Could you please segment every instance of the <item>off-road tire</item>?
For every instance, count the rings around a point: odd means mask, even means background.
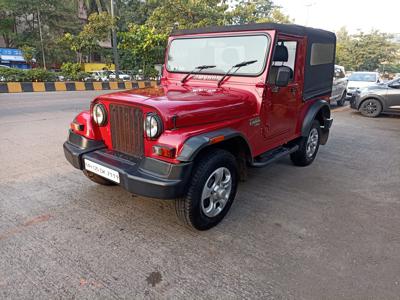
[[[235,157],[229,152],[221,149],[217,149],[204,154],[196,161],[189,185],[185,196],[175,200],[175,207],[176,213],[181,222],[190,227],[199,230],[207,230],[217,225],[225,216],[229,210],[235,198],[238,184],[238,167]],[[220,168],[227,168],[230,173],[232,182],[231,189],[228,200],[219,214],[213,217],[206,216],[201,206],[203,189],[209,180],[211,175]]]
[[[98,175],[93,173],[86,170],[83,170],[83,172],[87,178],[96,183],[101,185],[110,186],[115,185],[117,184],[113,182],[102,177]]]
[[[360,113],[364,116],[367,117],[373,118],[377,117],[381,114],[382,110],[382,105],[380,101],[376,99],[365,99],[361,104],[359,108]]]
[[[337,106],[341,106],[340,107],[345,105],[347,93],[345,90],[342,95],[341,100],[340,98],[337,102]]]
[[[321,136],[321,132],[320,123],[316,120],[314,120],[307,136],[305,137],[301,137],[298,143],[299,147],[299,149],[295,152],[290,155],[291,160],[295,166],[307,166],[311,164],[314,160],[318,152],[320,144]],[[314,129],[318,133],[318,137],[316,147],[311,157],[307,153],[307,147],[309,140],[311,132],[315,132]]]

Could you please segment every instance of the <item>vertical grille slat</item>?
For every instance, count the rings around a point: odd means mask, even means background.
[[[142,110],[137,108],[123,105],[110,104],[110,125],[112,140],[112,145],[114,150],[125,154],[137,157],[142,157],[144,154],[143,125],[143,114]]]

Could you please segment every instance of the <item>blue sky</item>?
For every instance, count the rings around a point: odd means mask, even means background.
[[[400,0],[375,1],[335,0],[275,0],[274,3],[281,6],[284,12],[294,18],[296,24],[311,26],[332,31],[337,31],[341,26],[346,26],[350,33],[355,33],[359,28],[366,33],[372,29],[377,29],[383,32],[394,33],[400,33]],[[308,19],[307,16],[307,9],[308,11]]]

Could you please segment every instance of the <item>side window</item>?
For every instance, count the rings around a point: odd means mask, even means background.
[[[345,76],[345,74],[341,68],[337,68],[336,66],[334,74],[335,79],[337,79],[344,78]]]
[[[288,61],[283,63],[284,66],[288,66],[290,68],[294,71],[295,69],[296,53],[297,49],[297,42],[295,41],[284,41],[283,43],[286,47],[288,51]]]
[[[333,63],[334,59],[335,46],[333,44],[313,43],[311,47],[311,54],[310,65],[312,66]]]
[[[293,81],[294,77],[295,64],[296,60],[297,46],[297,41],[291,41],[279,40],[274,49],[274,54],[268,80],[269,83],[274,84],[277,74],[279,67],[285,66],[290,69],[291,75],[291,81]]]

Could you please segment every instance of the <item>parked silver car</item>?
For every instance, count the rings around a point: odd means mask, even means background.
[[[331,98],[330,99],[332,104],[332,101],[336,101],[336,102],[338,106],[342,106],[345,104],[347,92],[347,85],[348,81],[345,77],[345,71],[344,67],[337,65],[335,65],[334,76],[333,81]]]
[[[380,76],[378,72],[354,72],[349,76],[348,80],[347,91],[347,97],[351,97],[354,92],[358,90],[362,90],[362,89],[376,84],[380,82]]]
[[[354,109],[356,109],[360,111],[362,115],[369,117],[376,117],[383,113],[400,114],[400,77],[393,80],[385,83],[383,83],[374,85],[366,88],[353,94],[353,95],[350,101],[350,106]]]

